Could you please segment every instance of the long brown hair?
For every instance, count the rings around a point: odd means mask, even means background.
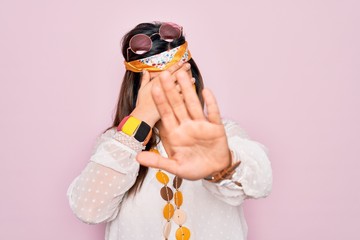
[[[142,23],[137,26],[126,34],[124,36],[122,40],[122,53],[125,60],[128,53],[129,55],[129,61],[143,58],[154,55],[181,45],[185,42],[185,38],[183,35],[179,38],[170,43],[162,40],[157,34],[152,37],[153,45],[150,51],[142,55],[138,55],[130,51],[128,52],[129,42],[132,36],[141,33],[150,36],[153,34],[158,32],[162,22],[156,22],[152,23]],[[112,126],[107,129],[108,130],[119,125],[122,119],[130,114],[136,106],[136,100],[141,81],[142,73],[137,73],[126,70],[123,78],[116,109],[115,117]],[[196,79],[195,86],[196,84],[196,91],[202,105],[203,105],[203,98],[201,93],[204,87],[202,76],[193,58],[188,61],[191,65],[192,76]],[[140,189],[148,171],[148,167],[140,165],[140,167],[137,178],[133,186],[128,190],[128,195],[135,194]],[[154,133],[150,140],[147,144],[145,150],[148,150],[157,145],[156,139],[159,139],[155,130]]]

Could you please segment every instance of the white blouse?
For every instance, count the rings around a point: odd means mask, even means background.
[[[79,176],[72,181],[67,193],[71,208],[76,216],[85,223],[92,224],[107,222],[105,240],[150,240],[163,239],[163,228],[165,221],[163,215],[163,209],[166,202],[160,197],[160,189],[164,186],[156,180],[155,174],[159,170],[150,168],[140,190],[133,196],[126,196],[127,191],[135,182],[139,168],[139,164],[135,159],[136,155],[142,148],[141,144],[132,138],[111,128],[99,137],[89,162]],[[233,154],[234,161],[241,161],[232,179],[241,183],[242,188],[230,181],[225,181],[218,183],[212,183],[205,180],[190,181],[185,179],[180,188],[184,199],[181,208],[187,214],[187,219],[184,225],[191,230],[191,240],[216,240],[220,239],[239,240],[246,239],[247,227],[242,208],[243,201],[247,198],[258,198],[265,197],[270,193],[272,185],[272,175],[271,166],[264,148],[260,143],[250,140],[236,123],[229,121],[223,121],[228,139],[229,147]],[[169,239],[175,239],[175,233],[179,226],[173,222]],[[167,156],[161,142],[156,146],[161,155]],[[172,183],[174,175],[167,173]]]

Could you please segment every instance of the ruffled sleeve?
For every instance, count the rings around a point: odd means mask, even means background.
[[[232,205],[239,205],[247,198],[259,198],[268,196],[270,194],[272,186],[272,173],[271,164],[268,158],[266,149],[263,145],[255,141],[249,139],[243,130],[235,123],[231,121],[223,121],[228,139],[228,144],[233,156],[233,162],[241,161],[241,162],[234,175],[232,181],[228,180],[225,180],[219,183],[213,183],[203,180],[203,186],[216,196],[218,198]],[[234,182],[240,182],[241,186],[236,185]]]
[[[73,180],[68,189],[67,194],[71,208],[75,215],[81,220],[86,223],[93,224],[112,220],[117,216],[121,202],[125,194],[135,182],[139,168],[139,164],[135,159],[137,153],[141,151],[143,146],[134,139],[120,132],[117,132],[114,127],[100,136],[97,140],[89,162],[80,175]]]

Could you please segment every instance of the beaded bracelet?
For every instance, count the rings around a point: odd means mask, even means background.
[[[146,145],[150,138],[152,134],[152,129],[147,123],[136,118],[130,115],[131,116],[126,116],[120,123],[117,128],[117,131],[120,131],[124,133],[129,136],[133,136],[137,141],[142,142],[143,142],[144,147]]]

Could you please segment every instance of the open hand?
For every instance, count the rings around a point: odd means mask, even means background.
[[[153,152],[142,152],[137,155],[137,160],[143,165],[164,170],[190,180],[197,180],[219,171],[230,165],[231,159],[231,155],[228,146],[224,127],[221,121],[219,110],[214,96],[210,90],[204,89],[202,94],[204,98],[207,111],[207,116],[205,115],[198,97],[193,88],[191,78],[188,74],[180,71],[175,74],[176,78],[171,77],[171,73],[167,71],[163,71],[159,77],[160,81],[156,83],[152,86],[152,96],[161,118],[161,126],[160,133],[162,142],[168,154],[169,158],[165,158]],[[176,88],[175,79],[180,86],[181,94]]]

